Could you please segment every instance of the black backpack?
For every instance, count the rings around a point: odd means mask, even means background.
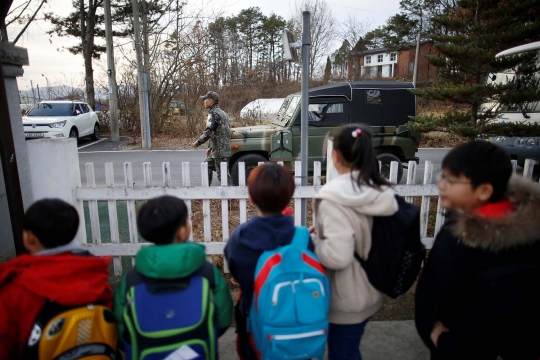
[[[392,298],[396,297],[407,292],[416,280],[426,254],[425,246],[421,243],[420,230],[420,210],[418,206],[407,202],[399,195],[395,195],[398,205],[398,210],[394,215],[373,217],[372,245],[366,261],[355,253],[355,257],[361,264],[371,284],[378,290]]]

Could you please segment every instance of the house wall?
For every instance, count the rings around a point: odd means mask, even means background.
[[[348,70],[349,78],[353,80],[359,80],[364,77],[377,77],[377,70],[376,66],[383,65],[382,77],[391,77],[400,80],[412,80],[416,47],[411,48],[399,51],[391,51],[350,56]],[[432,43],[427,42],[420,45],[420,52],[418,74],[418,81],[434,80],[437,75],[437,67],[431,66],[423,54],[429,54],[438,55],[439,53]],[[397,52],[397,58],[395,62],[390,61],[390,53]],[[383,54],[383,63],[377,63],[377,55]],[[366,56],[371,56],[371,64],[365,64],[365,60]],[[394,64],[394,69],[392,74],[391,64]]]

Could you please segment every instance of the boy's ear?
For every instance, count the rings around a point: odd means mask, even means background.
[[[22,239],[23,237],[23,244],[27,251],[28,250],[30,254],[33,254],[39,251],[41,251],[45,249],[44,247],[38,239],[32,232],[27,230],[23,230]]]
[[[475,191],[479,200],[483,202],[488,202],[491,197],[492,197],[494,189],[493,190],[493,185],[489,183],[485,183],[478,186]]]
[[[174,243],[181,243],[186,241],[189,237],[191,232],[191,228],[190,224],[186,223],[186,225],[179,228],[178,229],[175,235]]]

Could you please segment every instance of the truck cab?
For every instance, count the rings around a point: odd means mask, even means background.
[[[332,84],[309,89],[308,130],[308,172],[312,174],[314,161],[326,162],[326,144],[329,131],[342,125],[353,123],[369,124],[373,136],[372,141],[383,167],[382,172],[388,177],[390,162],[397,161],[400,165],[398,173],[398,182],[403,174],[403,164],[411,160],[418,162],[417,154],[420,134],[409,131],[404,125],[416,112],[416,97],[409,90],[415,87],[410,83],[382,81],[359,81]],[[234,185],[238,183],[238,162],[246,162],[246,176],[260,161],[282,161],[289,170],[294,171],[294,162],[300,160],[301,136],[301,93],[295,93],[286,97],[275,120],[271,124],[231,129],[231,139],[232,155],[229,161],[229,168]]]

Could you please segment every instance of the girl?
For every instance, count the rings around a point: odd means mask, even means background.
[[[378,164],[371,142],[371,135],[367,126],[354,124],[334,129],[330,134],[333,139],[332,160],[339,175],[321,188],[314,201],[314,224],[312,238],[315,248],[315,252],[326,269],[331,284],[331,303],[329,315],[330,324],[328,342],[329,360],[358,360],[362,359],[359,347],[364,328],[369,319],[381,306],[383,295],[370,284],[365,273],[354,256],[355,251],[361,258],[367,258],[371,244],[372,216],[388,216],[394,214],[398,208],[390,183],[380,176]]]

